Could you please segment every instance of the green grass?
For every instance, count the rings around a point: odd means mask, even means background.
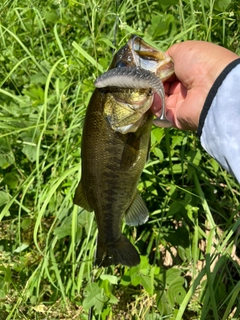
[[[201,147],[195,133],[160,129],[153,126],[150,158],[143,172],[139,189],[149,209],[151,219],[144,225],[134,229],[123,225],[124,232],[141,252],[141,265],[132,268],[122,267],[97,268],[93,265],[97,232],[94,215],[72,205],[74,191],[80,178],[80,153],[81,133],[86,107],[94,89],[93,80],[109,66],[114,50],[125,44],[132,32],[165,51],[174,42],[190,39],[211,41],[226,47],[240,55],[239,29],[240,25],[240,7],[237,0],[196,1],[192,0],[132,1],[96,1],[90,0],[76,1],[4,0],[0,5],[1,20],[0,29],[0,265],[0,319],[88,319],[88,310],[92,308],[92,319],[215,319],[240,319],[240,281],[239,237],[240,223],[239,184],[210,158]]]

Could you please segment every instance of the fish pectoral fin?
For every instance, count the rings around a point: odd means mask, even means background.
[[[125,265],[130,267],[138,265],[140,262],[140,258],[138,253],[136,249],[127,238],[123,235],[121,235],[120,239],[112,244],[102,243],[98,240],[96,258],[96,264],[100,267],[102,266],[107,267],[107,266],[120,264]]]
[[[93,211],[89,204],[87,200],[83,189],[82,182],[80,181],[75,191],[74,200],[73,198],[73,203],[77,205],[90,212]]]
[[[124,145],[123,151],[122,154],[121,161],[120,165],[122,169],[127,170],[133,166],[137,161],[139,156],[140,150],[140,137],[137,137],[135,133],[130,133]]]
[[[137,192],[136,195],[131,205],[126,213],[125,217],[125,221],[127,225],[131,226],[135,226],[143,224],[148,220],[149,216],[148,210],[144,202],[141,197]]]

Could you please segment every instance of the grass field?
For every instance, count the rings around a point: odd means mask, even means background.
[[[178,320],[182,319],[221,320],[240,319],[240,202],[240,188],[238,183],[228,174],[202,149],[195,133],[153,127],[150,158],[143,172],[138,188],[149,209],[151,219],[144,225],[133,229],[123,224],[123,231],[142,254],[140,266],[130,268],[121,266],[104,268],[98,268],[93,265],[97,230],[94,215],[74,206],[72,202],[74,191],[80,178],[80,152],[81,134],[85,111],[94,88],[92,81],[110,65],[114,50],[126,43],[132,33],[137,34],[164,51],[173,43],[190,39],[211,41],[230,49],[240,55],[240,5],[238,0],[168,0],[150,1],[126,0],[122,1],[65,0],[2,0],[0,6],[0,234],[0,320],[11,319],[161,319]]]

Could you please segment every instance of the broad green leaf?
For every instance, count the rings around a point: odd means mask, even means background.
[[[167,287],[177,279],[180,277],[181,277],[181,271],[175,268],[171,268],[169,269],[165,272],[160,273],[159,276],[159,278],[164,284],[165,282]]]
[[[183,133],[177,132],[176,135],[175,134],[172,138],[171,148],[173,149],[177,146],[179,146],[183,144],[184,136],[181,134]]]
[[[215,159],[210,159],[209,161],[214,171],[214,172],[218,172],[220,167],[218,163]]]
[[[151,141],[152,145],[156,144],[159,145],[161,141],[164,136],[164,129],[162,128],[154,127],[151,132]]]
[[[38,149],[36,145],[24,145],[24,148],[23,146],[22,151],[31,162],[35,162],[37,158],[37,151]],[[39,155],[42,155],[43,154],[42,150]]]
[[[173,216],[181,210],[183,209],[183,208],[182,204],[177,201],[173,201],[175,202],[172,202],[169,208],[168,212],[168,216]]]
[[[54,234],[60,239],[61,239],[67,236],[71,236],[72,234],[72,216],[71,216],[62,220],[61,225],[60,225],[54,229]],[[90,213],[86,211],[83,211],[78,215],[77,220],[77,232],[75,236],[76,236],[76,241],[78,240],[81,234],[81,229],[84,228],[85,228],[87,234],[88,232],[88,227],[89,222],[87,218],[87,217],[91,217],[91,213]],[[66,216],[67,215],[69,210],[65,209],[60,213]]]
[[[180,245],[177,248],[178,254],[182,260],[182,261],[186,261],[191,258],[191,254],[189,252],[189,248],[185,248]]]
[[[169,31],[173,30],[173,26],[175,23],[175,21],[174,16],[173,16],[170,14],[166,15],[162,15],[158,14],[158,15],[153,16],[151,20],[151,25],[148,29],[148,33],[154,38],[152,39],[156,39],[161,36],[169,33]],[[171,28],[169,27],[171,24]]]
[[[140,271],[137,275],[136,273],[132,278],[131,276],[131,281],[132,285],[136,286],[140,285],[143,286],[146,291],[150,294],[152,294],[154,287],[153,289],[153,285],[151,277],[147,275],[143,274]]]
[[[176,246],[180,245],[183,247],[188,247],[190,243],[189,242],[189,232],[187,228],[183,225],[184,226],[179,227],[173,232],[169,232],[167,236],[166,235],[165,240],[171,244],[172,246]]]
[[[21,227],[23,230],[27,230],[29,228],[33,221],[31,220],[33,219],[28,218],[24,218],[26,219],[23,219],[21,223]]]
[[[118,278],[116,276],[105,274],[103,274],[99,277],[103,280],[108,280],[109,282],[109,283],[117,285],[118,283]]]
[[[172,310],[174,306],[174,304],[170,303],[170,302],[167,296],[166,292],[165,292],[159,291],[161,292],[155,292],[157,293],[156,302],[158,309],[162,314],[167,315],[171,314]]]
[[[117,304],[119,301],[119,299],[112,294],[111,294],[109,298],[108,302],[112,304]]]
[[[232,0],[215,0],[214,3],[214,9],[218,10],[219,11],[225,11],[230,4],[231,4]]]
[[[144,288],[149,294],[153,294],[154,287],[153,274],[151,274],[151,268],[155,268],[149,265],[148,258],[145,256],[141,256],[141,261],[139,265],[135,267],[132,267],[129,271],[130,276],[132,285],[136,286],[140,285],[144,287]]]
[[[0,138],[0,168],[1,166],[4,170],[5,169],[15,162],[15,158],[10,145],[8,141],[4,138]]]
[[[46,79],[47,79],[45,75],[40,72],[37,73],[33,75],[32,74],[31,81],[32,83],[36,85],[40,84],[43,85],[46,83]]]
[[[156,157],[159,158],[159,161],[162,162],[164,158],[163,152],[158,148],[156,147],[152,150]]]
[[[11,198],[9,194],[4,191],[0,191],[0,207],[5,204],[9,202]]]
[[[184,163],[183,165],[180,163],[176,164],[175,164],[171,167],[173,168],[164,168],[161,172],[160,170],[159,175],[170,174],[172,171],[175,174],[180,174],[186,170],[187,168],[186,164]]]
[[[104,291],[104,290],[99,287],[97,283],[90,283],[85,289],[85,294],[86,298],[83,301],[83,306],[85,310],[89,310],[90,308],[94,306],[94,308],[98,313],[102,310],[105,303],[107,302],[108,298],[105,296]]]
[[[186,291],[183,287],[184,282],[184,278],[180,277],[173,282],[172,282],[167,291],[167,295],[169,299],[170,303],[171,303],[174,305],[176,302],[179,306],[180,305],[184,298],[186,294]]]
[[[35,162],[37,158],[38,157],[42,155],[43,155],[43,152],[40,148],[39,150],[37,145],[40,133],[40,131],[35,129],[31,129],[21,133],[20,135],[22,139],[24,142],[22,149],[22,151],[31,162]]]
[[[201,160],[202,156],[201,157],[201,153],[199,149],[195,150],[191,150],[188,154],[188,158],[187,156],[189,162],[193,163],[194,165],[199,166],[199,164]]]
[[[126,273],[124,273],[121,278],[120,284],[124,286],[128,286],[131,282],[131,278],[129,274],[129,271],[126,275]]]
[[[4,175],[3,184],[8,186],[11,189],[17,189],[18,185],[19,187],[20,178],[19,174],[15,171],[11,172],[10,172]]]
[[[38,107],[36,106],[41,105],[44,103],[44,89],[43,91],[42,87],[35,85],[30,85],[29,87],[24,89],[23,92],[26,96],[30,97],[30,98],[32,101],[34,107]]]
[[[46,12],[45,14],[45,18],[47,22],[56,23],[59,18],[57,14],[53,11],[49,12]]]
[[[19,247],[14,250],[14,252],[19,253],[23,251],[30,246],[28,245],[30,244],[22,243]]]

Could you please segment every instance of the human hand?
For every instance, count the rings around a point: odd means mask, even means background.
[[[239,57],[234,53],[222,47],[212,43],[201,41],[186,41],[171,46],[166,52],[172,59],[174,63],[175,75],[173,76],[164,83],[165,91],[167,118],[172,122],[174,127],[184,130],[197,130],[199,122],[200,114],[207,96],[214,82],[226,66],[231,62]],[[161,113],[161,101],[158,95],[155,93],[154,101],[151,110],[158,117]]]

